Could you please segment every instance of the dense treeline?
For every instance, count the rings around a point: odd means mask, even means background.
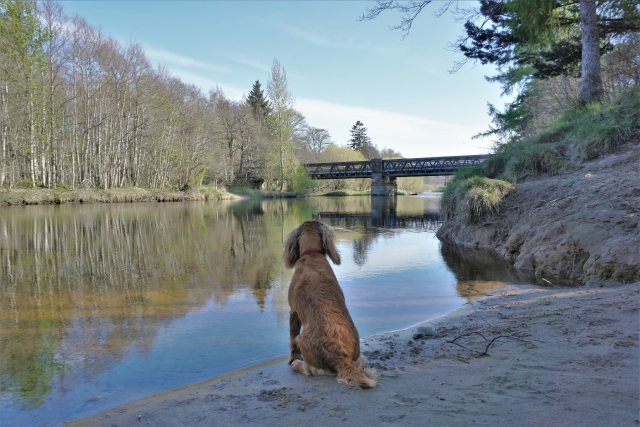
[[[52,0],[37,2],[30,0],[0,0],[0,187],[31,187],[110,188],[131,186],[187,189],[202,183],[220,185],[243,184],[255,177],[265,178],[266,187],[282,190],[293,186],[298,157],[308,160],[323,151],[331,140],[326,131],[308,126],[301,114],[294,110],[294,99],[287,88],[286,71],[275,60],[267,87],[267,102],[258,81],[248,99],[237,101],[229,100],[218,87],[205,94],[198,87],[184,83],[161,67],[153,68],[140,45],[134,42],[124,45],[91,26],[80,16],[66,16],[61,5]]]

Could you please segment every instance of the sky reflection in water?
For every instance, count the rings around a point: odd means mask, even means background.
[[[291,272],[283,269],[280,246],[287,233],[305,220],[316,217],[334,226],[343,264],[334,268],[361,336],[399,329],[446,313],[489,290],[524,281],[513,270],[489,255],[444,247],[435,239],[437,199],[426,197],[399,197],[396,203],[363,197],[233,202],[117,205],[11,207],[0,209],[0,425],[56,425],[150,395],[198,382],[244,367],[288,354],[288,314],[287,291]]]

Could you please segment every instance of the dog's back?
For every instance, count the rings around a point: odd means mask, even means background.
[[[379,381],[373,371],[361,369],[366,360],[360,353],[359,335],[347,308],[344,295],[335,275],[324,254],[326,251],[335,263],[337,254],[333,242],[333,234],[328,238],[321,233],[330,233],[328,227],[323,224],[318,227],[321,237],[318,241],[329,242],[330,247],[323,247],[309,250],[310,254],[290,261],[291,266],[295,265],[295,272],[292,278],[288,294],[291,311],[291,341],[292,353],[290,362],[295,370],[309,375],[336,372],[340,382],[367,388],[375,387]],[[305,224],[292,232],[287,241],[291,245],[296,244],[302,234],[311,227]],[[285,257],[300,249],[293,249],[285,244]],[[324,231],[325,226],[329,231]],[[300,361],[298,355],[302,357]]]

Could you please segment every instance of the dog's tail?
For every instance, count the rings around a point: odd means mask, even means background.
[[[363,356],[361,356],[355,363],[348,359],[344,359],[339,362],[336,370],[337,372],[337,378],[339,382],[355,386],[359,386],[363,388],[375,388],[378,384],[379,380],[375,370],[367,368],[362,368],[356,365],[363,365],[366,361]]]

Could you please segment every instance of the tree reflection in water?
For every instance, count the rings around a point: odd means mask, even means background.
[[[263,210],[260,203],[248,203],[239,208],[226,204],[199,206],[195,204],[79,206],[13,208],[0,211],[0,269],[2,276],[0,287],[0,348],[2,371],[1,392],[12,394],[25,409],[38,407],[52,390],[55,381],[59,390],[74,382],[77,376],[89,381],[120,360],[131,348],[143,353],[152,346],[158,329],[168,320],[182,316],[212,298],[221,305],[235,293],[250,292],[263,310],[268,292],[284,277],[280,261],[281,233],[274,232],[273,223],[283,223],[282,211]],[[288,227],[294,228],[296,220],[290,217]]]

